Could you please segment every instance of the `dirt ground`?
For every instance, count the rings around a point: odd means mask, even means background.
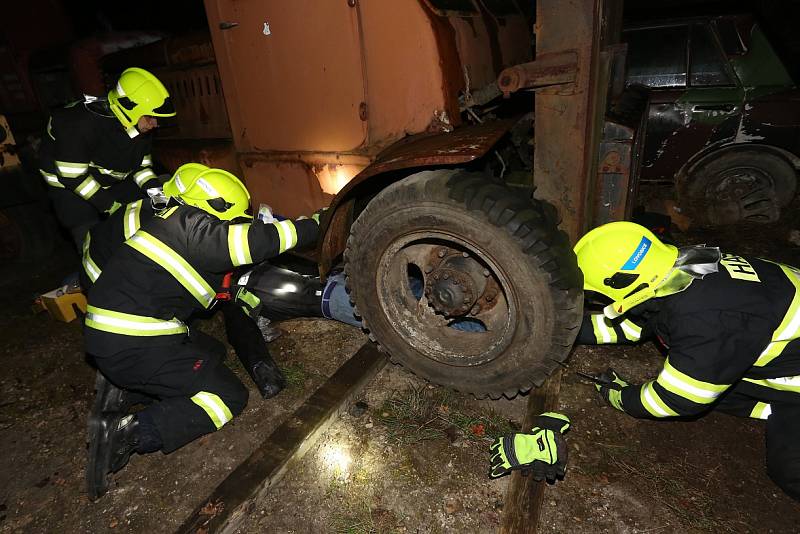
[[[286,334],[270,346],[277,361],[287,372],[291,385],[274,400],[262,400],[231,353],[228,363],[250,388],[250,401],[243,415],[219,432],[203,438],[170,455],[137,456],[114,480],[108,494],[97,503],[89,503],[84,486],[86,418],[92,397],[93,372],[84,360],[79,323],[63,324],[29,311],[31,295],[56,287],[71,258],[68,253],[43,270],[16,271],[16,277],[4,276],[0,321],[0,449],[0,474],[0,532],[172,532],[212,489],[366,340],[357,328],[321,320],[296,320],[283,323]],[[527,399],[481,401],[434,387],[389,364],[359,397],[366,404],[343,415],[308,453],[302,465],[285,476],[251,512],[240,532],[350,533],[387,532],[495,532],[502,516],[506,479],[488,480],[488,449],[492,436],[520,426]],[[648,344],[635,347],[577,347],[561,382],[560,408],[574,420],[569,436],[570,459],[566,479],[547,488],[540,526],[544,532],[799,532],[800,506],[782,494],[765,475],[763,423],[713,413],[694,422],[640,422],[599,404],[594,389],[572,371],[596,372],[610,366],[634,381],[654,377],[664,358]],[[754,254],[800,265],[800,245],[787,241],[796,219],[769,227],[734,228],[719,232],[696,232],[678,236],[679,241],[718,243],[726,250]],[[201,328],[225,339],[220,316],[205,322]]]

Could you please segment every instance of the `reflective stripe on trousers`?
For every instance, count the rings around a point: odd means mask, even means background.
[[[85,323],[87,327],[106,332],[134,336],[155,336],[181,334],[189,333],[187,326],[179,320],[174,318],[167,321],[155,318],[130,314],[104,309],[88,305]]]

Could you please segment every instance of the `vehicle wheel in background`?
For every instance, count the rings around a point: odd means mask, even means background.
[[[797,177],[794,168],[781,157],[767,152],[755,150],[744,150],[722,154],[713,158],[692,171],[685,183],[679,204],[690,210],[692,216],[701,222],[713,225],[721,225],[743,222],[766,223],[778,220],[781,207],[788,205],[794,197],[797,189]]]

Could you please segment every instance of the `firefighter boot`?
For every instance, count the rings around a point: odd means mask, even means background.
[[[138,416],[134,414],[112,413],[107,413],[99,418],[90,418],[89,430],[90,434],[89,453],[87,472],[87,483],[90,500],[94,501],[106,493],[108,486],[108,475],[119,471],[127,464],[132,453],[137,452],[141,453],[152,452],[160,448],[160,439],[142,431]]]
[[[258,360],[252,367],[248,368],[249,373],[256,386],[264,399],[272,398],[285,388],[286,384],[285,376],[271,357],[268,356]]]
[[[124,411],[126,404],[126,395],[124,391],[113,384],[98,370],[96,374],[95,391],[95,400],[92,412],[91,417],[97,418],[102,417],[103,413]]]

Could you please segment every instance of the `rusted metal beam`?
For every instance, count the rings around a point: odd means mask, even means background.
[[[536,42],[537,57],[569,50],[577,51],[577,68],[573,90],[565,93],[560,85],[536,92],[535,119],[534,184],[536,188],[535,196],[556,205],[562,220],[562,227],[574,241],[586,231],[592,218],[599,141],[606,107],[610,61],[601,54],[605,47],[618,41],[622,2],[618,0],[537,0]]]
[[[572,84],[576,80],[578,68],[578,53],[574,50],[536,55],[536,60],[532,62],[514,66],[503,70],[498,78],[498,86],[506,98],[511,93],[523,89],[533,89],[557,85]],[[567,88],[565,92],[570,92]]]
[[[368,342],[349,360],[281,425],[253,453],[216,487],[209,497],[199,505],[176,532],[180,534],[202,534],[235,532],[257,501],[280,479],[287,470],[297,463],[314,444],[336,418],[341,410],[362,390],[383,367],[387,361],[374,344]]]
[[[506,494],[501,525],[498,533],[503,534],[525,534],[537,532],[541,507],[547,484],[543,481],[538,483],[529,476],[523,476],[518,470],[510,475],[511,479]],[[529,429],[533,427],[534,419],[543,412],[559,410],[558,401],[562,372],[559,367],[542,387],[532,389],[528,401],[526,416],[523,423],[523,429]]]

